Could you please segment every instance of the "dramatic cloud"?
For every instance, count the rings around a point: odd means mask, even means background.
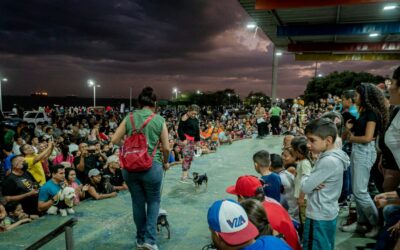
[[[3,0],[0,4],[0,74],[9,77],[9,83],[3,86],[3,93],[10,95],[27,95],[36,91],[48,91],[50,95],[61,96],[66,95],[91,96],[91,89],[86,86],[87,79],[93,78],[102,86],[97,92],[99,97],[129,97],[129,87],[133,87],[135,96],[145,85],[152,85],[160,97],[169,98],[173,87],[177,87],[183,91],[201,90],[209,91],[227,88],[233,88],[243,96],[252,91],[263,91],[270,95],[272,70],[272,44],[260,31],[256,33],[244,29],[249,17],[236,0],[219,1],[187,0],[156,1],[140,0],[136,1],[122,0],[88,0],[84,1],[38,0],[25,1]],[[278,96],[283,97],[293,97],[302,93],[310,77],[314,76],[315,62],[295,62],[292,55],[285,55],[279,59],[278,83]],[[336,63],[318,63],[318,72],[326,74],[335,70],[340,71],[344,70],[367,71],[375,74],[390,75],[396,62],[348,62]]]

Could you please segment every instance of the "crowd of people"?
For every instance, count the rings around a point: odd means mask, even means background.
[[[254,107],[202,107],[191,105],[182,110],[175,108],[156,109],[156,95],[150,87],[144,88],[138,98],[140,108],[131,113],[125,114],[110,108],[103,114],[95,114],[83,107],[68,107],[40,108],[52,118],[52,123],[29,124],[22,122],[15,128],[3,126],[1,140],[2,155],[0,171],[0,230],[5,231],[43,216],[60,202],[60,191],[68,186],[75,190],[74,206],[86,199],[105,199],[117,196],[119,192],[126,190],[131,193],[133,217],[136,228],[136,244],[139,249],[157,249],[156,232],[157,217],[159,213],[163,172],[176,164],[182,167],[182,175],[179,181],[183,183],[192,183],[190,173],[191,164],[195,158],[205,154],[218,152],[218,148],[245,139],[262,139],[269,136],[285,135],[281,154],[269,154],[268,149],[257,152],[253,155],[254,167],[259,177],[245,175],[239,177],[235,185],[227,188],[227,193],[236,195],[237,201],[227,199],[216,201],[210,208],[207,216],[214,248],[220,249],[334,249],[336,228],[339,206],[355,204],[357,217],[340,226],[342,231],[363,233],[365,237],[378,238],[375,249],[389,249],[395,247],[400,229],[400,138],[400,68],[396,68],[390,85],[359,84],[354,90],[345,90],[341,96],[331,96],[307,105],[299,98],[290,104],[275,102],[267,109],[260,103]],[[147,151],[152,160],[145,171],[128,171],[128,166],[121,166],[126,139],[136,131],[143,132],[147,140]],[[383,218],[379,217],[379,209],[383,209]]]

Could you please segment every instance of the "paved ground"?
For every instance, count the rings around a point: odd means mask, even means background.
[[[210,243],[209,234],[206,218],[207,210],[213,201],[223,198],[236,198],[224,192],[228,185],[234,184],[238,176],[245,174],[251,174],[256,175],[251,159],[254,152],[261,149],[266,149],[274,153],[280,153],[282,137],[271,137],[263,140],[246,140],[237,142],[230,146],[222,146],[216,154],[206,155],[196,159],[193,165],[193,171],[202,173],[206,172],[209,178],[209,182],[207,191],[203,188],[196,193],[194,185],[182,184],[177,181],[180,175],[180,167],[173,167],[166,175],[161,207],[168,211],[168,218],[172,231],[171,240],[166,239],[165,235],[162,231],[158,238],[160,249],[175,250],[200,249],[205,245]],[[134,227],[132,219],[131,204],[129,193],[120,193],[118,197],[100,201],[85,201],[75,208],[77,217],[79,221],[74,228],[75,249],[134,249]],[[31,244],[68,219],[57,216],[47,216],[32,223],[24,225],[12,231],[0,234],[0,249],[23,249]],[[356,249],[357,246],[362,246],[373,241],[360,238],[347,233],[338,232],[336,241],[338,250]],[[61,235],[42,249],[65,249],[64,235]]]

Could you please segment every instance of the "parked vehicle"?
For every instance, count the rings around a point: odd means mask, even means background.
[[[25,121],[29,123],[34,123],[36,126],[39,122],[43,123],[47,122],[45,123],[51,124],[51,118],[47,116],[48,115],[44,112],[34,111],[28,111],[24,113],[23,121]]]

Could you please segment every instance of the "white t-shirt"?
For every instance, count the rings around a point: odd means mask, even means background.
[[[393,120],[391,124],[387,130],[385,134],[385,143],[392,153],[395,159],[397,164],[400,169],[400,111],[399,111]]]

